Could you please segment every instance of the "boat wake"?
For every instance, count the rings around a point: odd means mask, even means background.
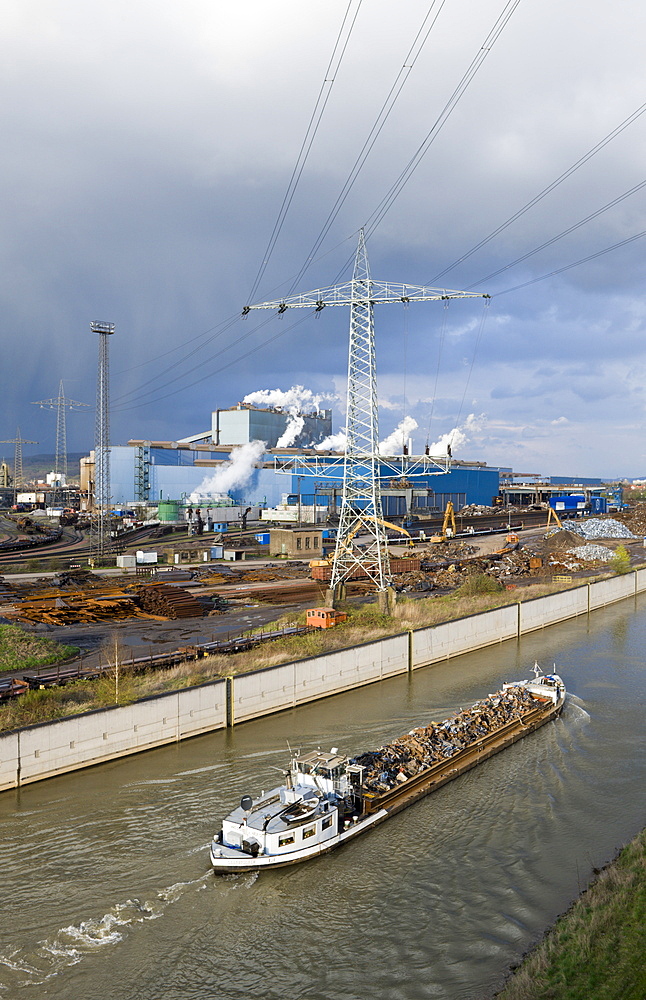
[[[197,879],[186,882],[177,882],[159,891],[153,899],[144,901],[136,897],[117,904],[101,917],[88,919],[60,929],[53,936],[39,941],[31,948],[25,946],[0,955],[0,994],[9,992],[19,986],[23,987],[43,984],[66,969],[79,963],[86,957],[122,941],[131,930],[149,920],[154,920],[163,916],[168,906],[178,901],[188,891],[205,889],[212,875],[210,871]]]
[[[584,702],[577,696],[569,694],[567,704],[567,715],[570,721],[576,724],[585,724],[590,721],[590,715],[584,707]]]

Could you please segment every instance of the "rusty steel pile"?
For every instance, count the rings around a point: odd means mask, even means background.
[[[353,763],[366,767],[363,783],[364,790],[379,793],[386,792],[425,769],[452,756],[481,738],[500,729],[511,720],[520,718],[538,703],[524,687],[515,685],[503,691],[499,691],[476,703],[471,707],[440,723],[431,723],[426,727],[416,728],[376,751],[367,752],[353,759]]]

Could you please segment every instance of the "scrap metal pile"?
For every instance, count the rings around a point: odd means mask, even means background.
[[[471,707],[440,723],[431,723],[426,727],[419,727],[374,752],[367,752],[355,758],[351,762],[367,768],[363,783],[364,790],[379,793],[385,792],[417,774],[426,768],[451,757],[477,740],[499,729],[511,720],[520,718],[537,705],[537,701],[524,687],[516,685],[504,691],[499,691],[476,703]]]
[[[587,540],[593,540],[611,538],[621,538],[632,539],[636,537],[631,530],[622,523],[612,518],[592,518],[587,520],[579,521],[574,520],[565,522],[564,526]]]

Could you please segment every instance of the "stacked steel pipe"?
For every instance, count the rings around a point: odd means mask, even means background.
[[[153,583],[137,587],[138,600],[142,608],[146,611],[172,619],[194,617],[202,617],[205,610],[201,603],[184,589],[161,583]]]

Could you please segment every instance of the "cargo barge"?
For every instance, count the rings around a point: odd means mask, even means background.
[[[221,829],[210,845],[210,859],[215,873],[231,873],[286,866],[321,855],[353,839],[559,716],[565,700],[565,685],[558,674],[542,675],[536,666],[534,679],[504,684],[502,689],[447,720],[416,729],[381,748],[349,759],[333,748],[328,754],[319,750],[294,756],[285,775],[285,783],[256,797],[243,796],[239,806],[224,819]]]

